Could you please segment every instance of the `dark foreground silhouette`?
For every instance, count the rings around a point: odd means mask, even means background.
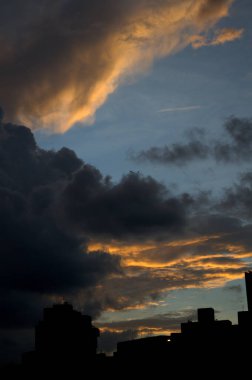
[[[34,378],[50,375],[56,378],[66,374],[81,378],[99,375],[116,377],[134,374],[155,373],[169,374],[175,371],[176,375],[199,375],[205,377],[210,374],[233,374],[238,371],[241,375],[252,358],[251,346],[252,338],[252,272],[245,272],[248,307],[248,311],[238,312],[238,324],[234,325],[228,320],[215,320],[214,308],[204,308],[198,309],[198,322],[189,321],[181,324],[181,332],[163,336],[150,337],[117,343],[117,350],[111,358],[103,354],[97,354],[97,340],[100,334],[99,329],[93,326],[90,317],[83,315],[67,303],[57,305],[45,309],[43,320],[38,323],[35,330],[35,351],[24,354],[20,366],[6,368],[7,372],[19,375],[29,375]]]

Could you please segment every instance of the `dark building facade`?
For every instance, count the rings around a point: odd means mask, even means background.
[[[128,358],[138,361],[139,357],[150,358],[155,359],[156,357],[162,355],[164,357],[169,349],[167,342],[168,342],[168,337],[164,335],[163,336],[155,336],[132,340],[131,341],[119,342],[117,345],[117,352],[113,353],[116,358]]]
[[[249,272],[245,272],[245,279],[246,287],[247,299],[248,311],[251,312],[252,312],[252,271],[247,271]]]
[[[35,351],[24,356],[24,361],[35,361],[36,363],[47,364],[53,363],[55,365],[61,363],[65,364],[70,363],[78,365],[95,357],[97,349],[97,339],[100,334],[99,329],[93,326],[90,316],[84,315],[74,309],[69,303],[66,302],[62,304],[57,304],[50,308],[44,308],[43,320],[39,322],[35,329]]]

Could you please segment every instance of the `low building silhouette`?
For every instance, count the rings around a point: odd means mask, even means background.
[[[152,359],[160,365],[162,365],[164,357],[169,358],[172,364],[180,361],[189,363],[193,363],[195,358],[208,365],[210,360],[219,365],[223,364],[223,358],[227,357],[235,363],[240,363],[251,353],[247,346],[252,341],[252,272],[245,272],[245,278],[248,307],[248,311],[244,311],[238,312],[238,324],[234,326],[230,320],[217,320],[215,317],[215,312],[213,308],[201,308],[197,310],[197,321],[189,321],[181,324],[181,332],[163,336],[137,339],[130,341],[118,342],[115,357],[120,361],[131,360],[135,362],[139,359],[143,364],[146,359]]]
[[[150,358],[163,360],[164,356],[168,357],[174,361],[178,356],[189,357],[192,353],[198,357],[205,356],[207,352],[213,351],[211,352],[223,351],[234,338],[235,330],[231,329],[234,327],[230,320],[216,320],[214,314],[214,309],[210,308],[202,308],[198,310],[198,320],[194,322],[190,321],[181,324],[181,333],[172,333],[171,335],[151,337],[149,338],[136,339],[131,341],[121,342],[117,344],[117,348],[116,357],[122,360],[126,359],[138,360],[136,359],[144,360]]]
[[[153,336],[139,339],[135,339],[130,341],[120,342],[117,345],[117,352],[114,353],[114,357],[119,358],[117,359],[125,358],[133,360],[137,360],[141,357],[148,358],[154,358],[166,355],[169,348],[167,342],[169,338],[165,335],[161,335],[159,336]]]

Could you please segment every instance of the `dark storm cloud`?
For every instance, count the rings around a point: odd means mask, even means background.
[[[99,172],[95,168],[85,165],[74,177],[73,179],[65,189],[62,200],[67,219],[77,227],[92,234],[117,238],[138,236],[139,238],[148,234],[153,237],[162,233],[180,232],[185,224],[186,212],[187,205],[191,203],[191,199],[185,195],[180,198],[172,196],[164,186],[150,177],[145,177],[138,173],[131,173],[123,177],[121,181],[117,184],[113,184],[108,178],[103,178]]]
[[[252,247],[251,226],[243,223],[243,209],[250,211],[251,173],[243,175],[241,182],[226,192],[222,202],[212,200],[210,194],[202,194],[193,198],[187,194],[175,197],[167,188],[150,177],[145,177],[138,173],[130,173],[114,184],[110,177],[105,177],[94,167],[84,163],[71,150],[64,148],[58,152],[42,150],[38,147],[30,130],[23,126],[18,126],[8,123],[1,123],[0,128],[0,272],[0,329],[27,329],[40,319],[42,306],[56,302],[65,297],[81,310],[97,318],[105,310],[133,310],[159,303],[164,294],[175,289],[208,286],[213,283],[219,286],[226,281],[239,278],[240,274],[248,268],[247,256]],[[90,240],[112,243],[118,241],[124,244],[142,244],[144,249],[133,248],[133,255],[121,253],[111,255],[102,249],[89,251]],[[238,142],[242,138],[231,128],[230,132]],[[147,241],[151,241],[151,247],[144,248]],[[236,199],[236,203],[230,198],[231,194]],[[152,329],[145,324],[145,331]]]
[[[212,235],[220,233],[222,234],[235,232],[241,225],[241,220],[237,217],[233,215],[229,215],[215,210],[218,206],[214,203],[208,206],[213,210],[207,210],[208,212],[203,213],[199,213],[192,217],[190,221],[190,230],[194,232],[201,235],[208,235],[208,234]]]
[[[195,268],[183,262],[183,258],[190,253],[201,256],[208,252],[222,252],[224,245],[236,240],[251,248],[250,227],[242,225],[240,217],[234,213],[226,212],[231,191],[227,192],[221,206],[225,211],[225,215],[216,212],[210,199],[205,209],[212,208],[211,214],[200,208],[200,201],[195,201],[188,195],[174,197],[164,186],[150,177],[145,177],[137,173],[131,173],[123,177],[119,183],[113,183],[109,177],[105,177],[95,168],[82,162],[71,150],[64,148],[57,152],[43,150],[38,147],[30,130],[22,126],[2,123],[0,127],[0,156],[1,160],[0,183],[0,216],[1,258],[0,275],[1,327],[21,326],[26,327],[37,319],[38,311],[49,299],[55,300],[59,297],[66,296],[72,300],[76,297],[79,306],[96,317],[103,310],[133,308],[145,303],[158,300],[164,291],[207,283],[209,275],[220,276],[219,269],[222,265],[228,267],[227,274],[236,274],[242,269],[246,269],[245,265],[231,257],[200,258],[202,267]],[[175,235],[186,238],[194,236],[215,235],[220,234],[218,244],[210,241],[203,244],[198,243],[198,249],[181,248],[158,248],[138,254],[139,260],[163,264],[178,260],[174,267],[180,274],[161,268],[140,268],[136,258],[129,270],[121,267],[119,256],[100,251],[87,253],[87,245],[90,238],[110,241],[114,239],[143,242],[149,239],[160,243],[164,239],[174,239]],[[236,201],[250,209],[250,198],[251,176],[247,174],[240,185],[234,188]],[[214,264],[217,269],[209,269],[208,264]],[[244,198],[244,183],[248,188]],[[236,203],[230,199],[234,209]],[[194,216],[189,214],[192,209]]]
[[[153,147],[135,154],[131,154],[131,159],[140,162],[148,161],[148,162],[171,165],[186,165],[193,161],[198,160],[213,159],[218,162],[233,163],[252,160],[252,121],[251,119],[231,117],[224,125],[224,135],[217,141],[205,142],[205,135],[202,131],[198,130],[189,137],[189,141],[183,144],[182,143],[172,144],[171,146]]]
[[[137,292],[122,303],[122,294],[113,291],[108,285],[110,281],[118,285],[123,278],[124,285],[129,279],[122,268],[120,257],[100,250],[88,253],[88,243],[91,238],[104,237],[109,240],[118,238],[133,239],[159,238],[161,234],[181,233],[186,223],[187,209],[193,201],[187,194],[175,198],[166,187],[150,177],[145,177],[137,173],[131,173],[123,177],[120,182],[114,184],[109,177],[105,177],[94,167],[84,163],[70,150],[64,147],[59,152],[42,150],[38,147],[30,130],[23,126],[0,122],[0,129],[0,308],[0,329],[28,329],[36,323],[44,306],[56,302],[65,297],[87,313],[97,317],[104,309],[113,307],[118,309],[129,306],[137,301]],[[147,298],[155,298],[159,291],[149,288],[140,297],[142,302]]]
[[[0,330],[3,329],[10,331],[13,329],[24,329],[34,327],[34,325],[41,317],[44,306],[52,303],[47,296],[39,295],[34,292],[28,292],[17,290],[2,290],[0,293],[0,316],[1,314],[0,323]]]
[[[83,164],[72,151],[65,148],[58,152],[49,152],[41,150],[37,147],[31,132],[25,127],[1,123],[0,128],[0,158],[1,162],[0,179],[0,242],[1,257],[0,274],[0,284],[1,316],[0,327],[13,324],[20,324],[29,323],[34,315],[33,311],[41,307],[40,297],[47,295],[64,295],[95,284],[105,276],[120,271],[120,263],[118,257],[112,257],[104,252],[96,252],[92,255],[86,254],[85,239],[79,239],[78,235],[63,228],[57,221],[57,211],[55,206],[60,189],[64,187],[64,183],[69,182],[71,177]],[[22,317],[22,309],[26,310],[26,317]],[[37,294],[38,300],[34,302],[34,294]],[[13,321],[14,315],[19,316]],[[16,313],[11,313],[15,307]]]
[[[19,0],[0,0],[0,101],[4,106],[8,117],[17,122],[27,123],[31,128],[42,127],[52,128],[61,131],[65,131],[78,121],[91,121],[97,108],[101,106],[127,75],[147,69],[154,59],[177,51],[194,42],[192,36],[207,32],[221,19],[227,15],[233,0],[221,0],[216,3],[212,0],[180,0],[176,1],[168,0],[159,1],[145,0],[134,1],[130,0],[54,0],[27,0],[23,2]]]
[[[155,236],[161,233],[180,232],[185,224],[186,208],[191,199],[185,195],[180,198],[173,197],[166,188],[150,177],[144,177],[139,174],[131,173],[115,184],[107,177],[103,177],[97,169],[82,162],[71,149],[63,148],[58,152],[42,150],[38,147],[30,130],[23,126],[18,126],[8,123],[0,123],[0,158],[1,162],[0,177],[0,241],[1,255],[0,280],[2,305],[5,316],[10,307],[4,307],[13,301],[17,306],[21,303],[28,303],[29,294],[61,296],[73,294],[94,286],[111,274],[121,274],[120,260],[118,256],[112,256],[102,250],[87,254],[87,242],[90,237],[106,236],[111,239],[119,237],[136,238]],[[101,305],[87,299],[87,303],[94,314],[102,309]],[[0,321],[5,325],[5,320],[11,324],[12,319],[3,316]],[[4,296],[12,291],[12,297],[8,299]],[[31,308],[36,306],[31,297]],[[32,309],[29,314],[33,315]]]

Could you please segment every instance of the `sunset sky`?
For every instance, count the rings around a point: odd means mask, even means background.
[[[0,7],[0,103],[3,110],[0,114],[0,361],[17,360],[22,352],[33,348],[33,327],[42,316],[43,307],[66,300],[83,312],[91,315],[103,333],[99,349],[112,352],[117,341],[178,330],[181,322],[194,319],[197,307],[215,307],[217,318],[237,322],[237,311],[247,309],[244,281],[244,271],[252,268],[252,53],[252,5],[250,0],[69,0],[26,0],[1,0]]]

